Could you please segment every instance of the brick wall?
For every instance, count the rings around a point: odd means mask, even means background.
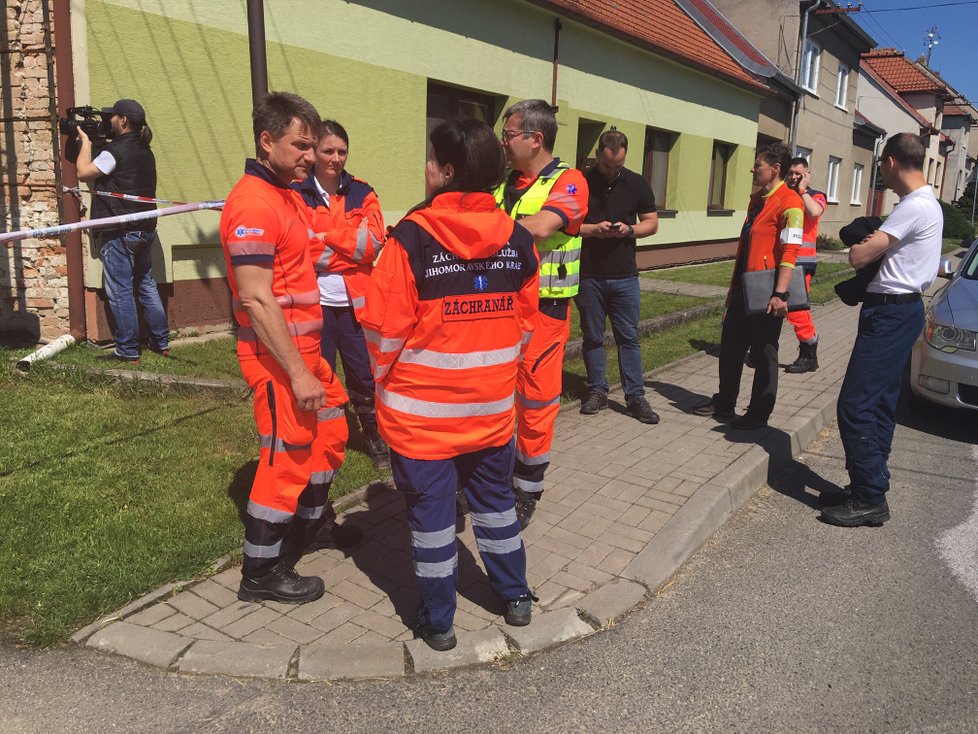
[[[3,231],[52,226],[59,223],[54,156],[52,123],[49,112],[48,60],[45,49],[46,34],[40,0],[8,0],[5,4],[6,16],[0,29],[0,213]],[[25,330],[37,338],[46,340],[68,332],[68,286],[65,248],[58,239],[30,240],[0,244],[0,331]]]

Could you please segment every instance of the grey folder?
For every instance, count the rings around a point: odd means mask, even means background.
[[[764,269],[766,270],[744,272],[741,276],[746,312],[748,316],[766,312],[770,300],[775,287],[777,269]],[[810,308],[803,269],[796,266],[793,270],[789,286],[788,311],[808,310]]]

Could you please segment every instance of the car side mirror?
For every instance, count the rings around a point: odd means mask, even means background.
[[[937,276],[941,278],[950,279],[953,275],[955,270],[950,260],[945,258],[941,260],[938,271]]]

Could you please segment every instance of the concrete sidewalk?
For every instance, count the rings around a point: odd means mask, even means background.
[[[78,632],[75,641],[175,671],[304,680],[402,676],[489,661],[517,653],[527,653],[596,632],[656,591],[733,512],[766,481],[769,471],[799,453],[834,416],[835,401],[854,338],[858,311],[836,301],[813,312],[820,335],[820,371],[803,375],[781,375],[777,408],[768,428],[743,433],[688,412],[716,391],[717,358],[702,353],[646,375],[649,402],[663,418],[658,426],[645,426],[625,415],[621,393],[612,393],[611,408],[595,416],[581,416],[576,403],[566,406],[559,416],[545,495],[525,535],[529,580],[540,598],[531,626],[520,628],[506,626],[480,566],[471,527],[464,516],[459,521],[458,648],[446,653],[434,652],[409,632],[418,598],[411,564],[410,537],[401,496],[382,484],[370,487],[363,503],[349,510],[344,519],[364,529],[365,541],[348,557],[334,550],[307,555],[298,570],[323,576],[328,591],[321,600],[301,606],[239,602],[235,596],[241,569],[233,566],[205,580],[169,585]],[[782,363],[794,360],[797,344],[787,322],[781,340]],[[746,405],[753,371],[745,368],[740,404]]]

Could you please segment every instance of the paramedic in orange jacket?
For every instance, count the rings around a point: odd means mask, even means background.
[[[503,153],[488,124],[471,119],[443,122],[430,134],[431,150],[424,175],[430,198],[410,212],[393,230],[372,275],[362,319],[377,383],[377,414],[380,431],[390,446],[394,481],[405,497],[411,529],[414,566],[421,597],[416,634],[435,650],[449,650],[457,644],[453,628],[458,570],[455,497],[459,486],[465,493],[478,548],[494,591],[506,604],[505,621],[518,626],[530,623],[532,598],[526,579],[526,559],[511,484],[514,457],[515,389],[518,364],[530,339],[538,298],[538,259],[531,234],[497,207],[491,192],[503,176]]]
[[[553,155],[558,126],[554,107],[540,98],[517,102],[505,111],[501,138],[511,172],[496,191],[496,200],[502,208],[532,233],[541,259],[539,309],[533,338],[520,369],[517,385],[517,455],[513,479],[517,500],[517,512],[523,529],[529,523],[544,489],[544,476],[549,466],[555,421],[560,408],[564,353],[570,330],[570,303],[579,290],[581,245],[580,228],[587,212],[589,196],[587,181],[582,173]]]
[[[376,468],[381,469],[390,465],[387,447],[378,432],[374,406],[374,385],[365,341],[358,317],[363,308],[365,291],[373,265],[383,243],[385,230],[380,204],[375,192],[366,182],[355,178],[345,170],[349,149],[349,137],[344,127],[334,120],[324,120],[315,151],[315,165],[305,180],[292,184],[313,235],[310,244],[312,259],[317,273],[323,321],[321,352],[335,371],[337,350],[342,360],[346,385],[355,412],[359,420],[366,450]]]
[[[788,147],[778,142],[758,152],[752,172],[759,191],[751,197],[747,216],[741,232],[722,330],[719,364],[720,381],[719,390],[709,402],[694,409],[695,414],[725,419],[733,417],[746,355],[751,350],[756,365],[750,401],[746,413],[731,422],[733,428],[747,430],[766,425],[775,404],[778,378],[778,345],[782,324],[787,311],[788,287],[802,239],[803,206],[798,194],[784,184],[791,157]],[[766,312],[750,315],[746,311],[742,282],[742,273],[776,268],[775,283]]]
[[[301,220],[289,184],[305,175],[310,168],[320,120],[315,108],[299,96],[286,93],[271,93],[258,103],[253,113],[257,158],[246,161],[245,173],[228,196],[219,223],[238,330],[237,352],[243,376],[254,392],[254,413],[260,439],[260,460],[249,498],[245,520],[244,560],[238,596],[242,601],[274,600],[287,603],[307,603],[324,595],[323,579],[299,576],[293,566],[317,531],[335,516],[327,498],[332,476],[342,463],[347,432],[344,416],[346,393],[319,352],[319,337],[322,326],[318,289],[308,247],[308,229]]]

